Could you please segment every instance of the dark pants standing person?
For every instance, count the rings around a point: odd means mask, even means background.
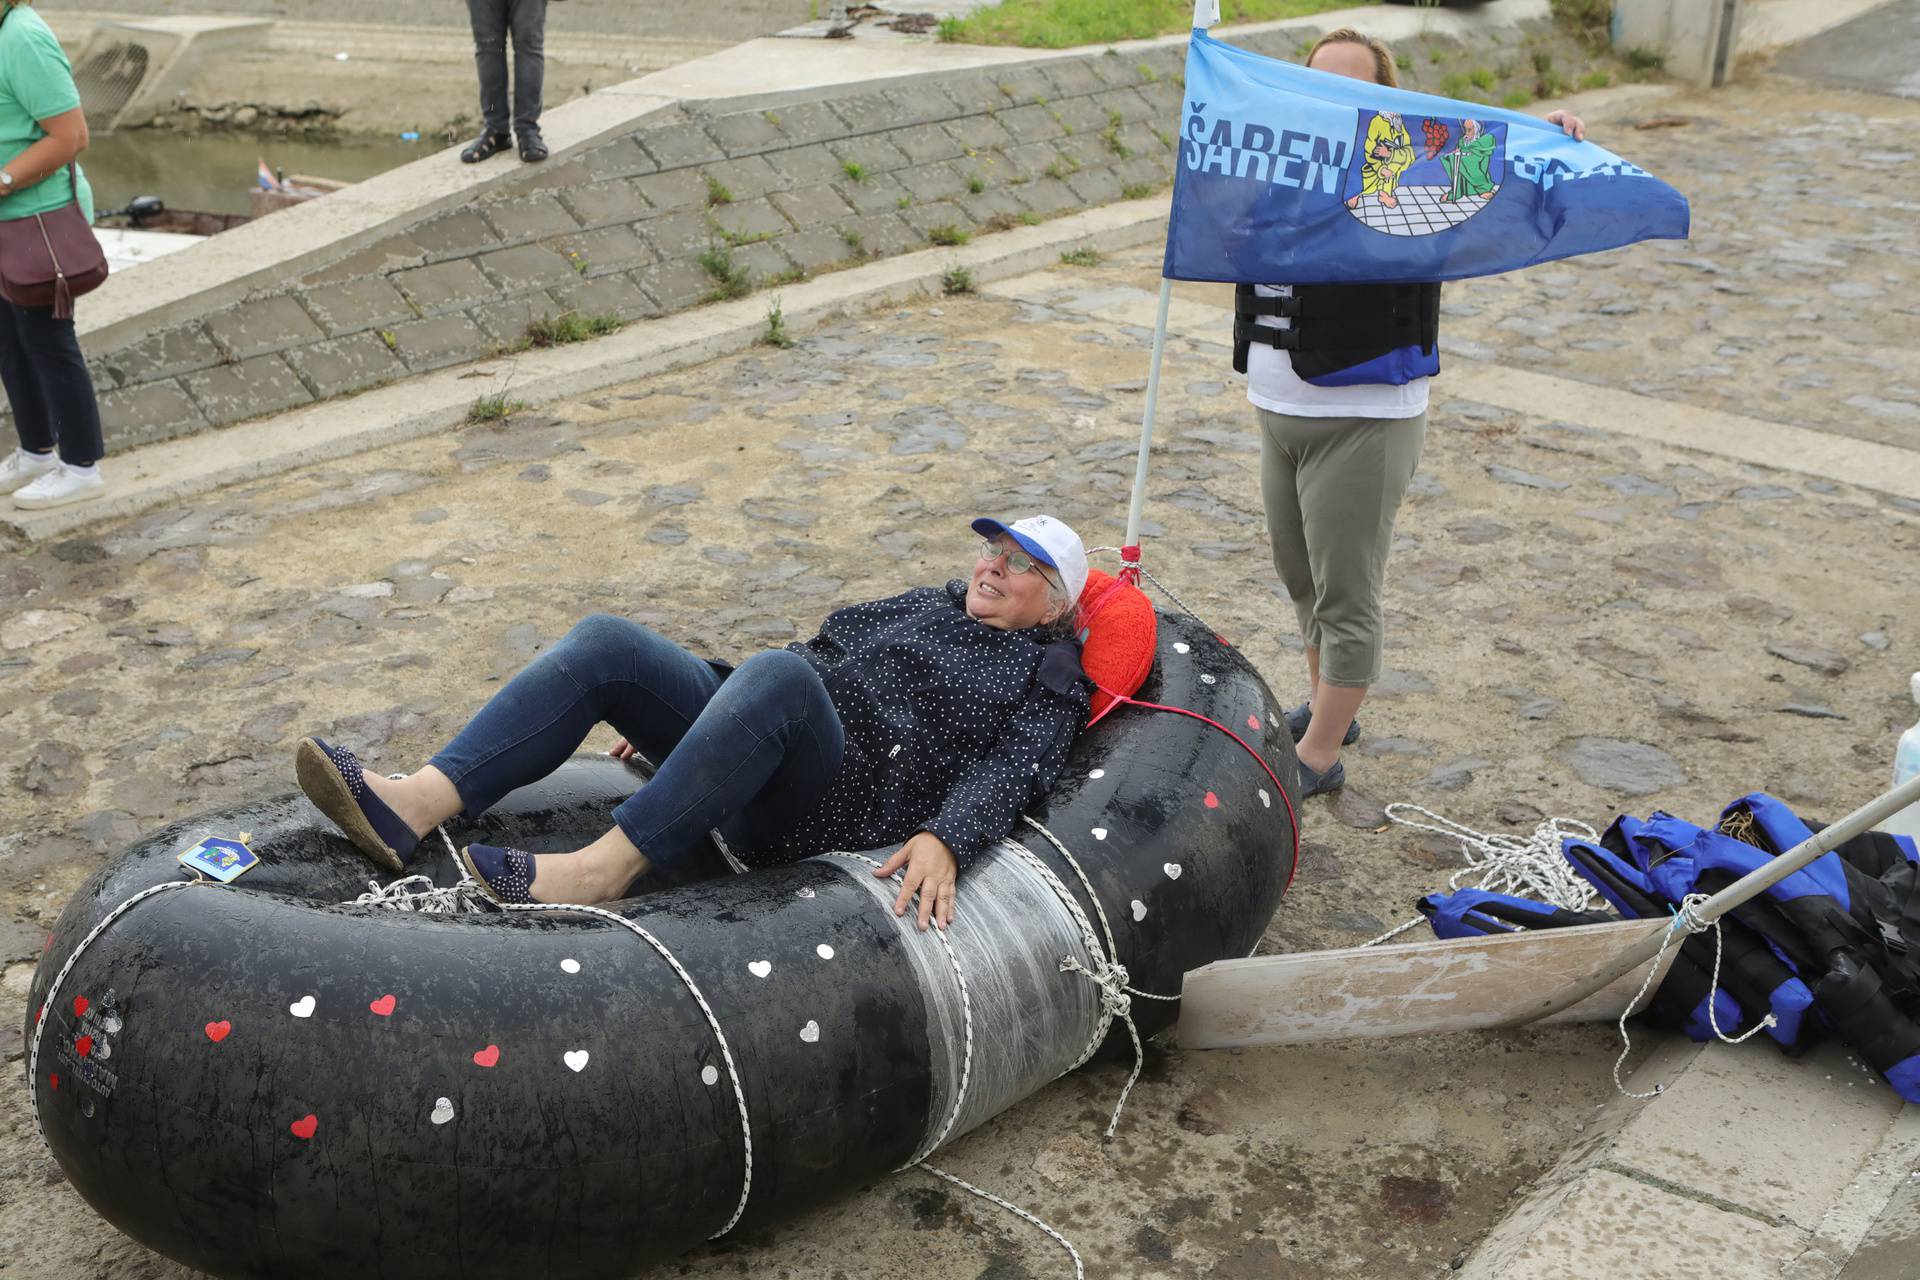
[[[475,46],[483,126],[482,135],[460,153],[462,161],[474,164],[508,148],[513,143],[509,133],[509,82],[506,48],[510,36],[513,48],[511,95],[511,127],[518,140],[519,157],[526,162],[543,161],[549,154],[539,131],[544,73],[544,30],[547,0],[467,0]]]
[[[98,497],[106,488],[98,464],[105,450],[93,385],[70,318],[56,319],[52,307],[27,307],[0,299],[0,376],[21,446],[0,460],[0,494],[12,494],[15,506],[35,510]],[[42,19],[22,0],[0,0],[0,221],[26,220],[77,202],[89,223],[93,215],[92,194],[84,172],[74,161],[90,141],[79,94],[60,43]]]

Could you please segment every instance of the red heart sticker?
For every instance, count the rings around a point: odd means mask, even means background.
[[[486,1068],[493,1068],[499,1060],[500,1051],[497,1045],[490,1044],[483,1049],[473,1054],[473,1061],[479,1066]]]
[[[205,1026],[205,1033],[209,1040],[217,1043],[225,1039],[231,1031],[231,1023],[227,1020],[208,1022]]]
[[[381,1016],[390,1016],[396,1006],[396,997],[391,994],[386,994],[371,1002],[369,1007],[372,1012]]]
[[[44,1017],[45,1004],[43,1002],[36,1012],[36,1017],[35,1021],[37,1026]]]
[[[84,996],[76,996],[73,1001],[73,1012],[76,1017],[83,1016],[90,1006],[90,1002],[88,998]]]
[[[75,1042],[76,1053],[81,1057],[86,1057],[90,1055],[94,1042],[92,1036],[81,1036]]]
[[[1204,803],[1207,808],[1211,809],[1219,807],[1220,802],[1217,796],[1214,792],[1208,791],[1204,798]]]
[[[289,1124],[290,1130],[296,1137],[304,1140],[311,1139],[317,1130],[317,1115],[309,1114]]]
[[[58,1073],[50,1073],[49,1078],[50,1089],[57,1091],[59,1087],[59,1082],[60,1078]]]
[[[1257,716],[1250,715],[1247,722],[1249,728],[1255,731],[1259,731],[1262,727],[1260,720]]]
[[[53,934],[49,933],[46,937],[43,947],[43,953],[50,950],[53,939]]]

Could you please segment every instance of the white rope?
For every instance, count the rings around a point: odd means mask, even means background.
[[[464,876],[460,883],[450,887],[437,886],[428,875],[415,874],[383,886],[376,880],[368,880],[369,890],[353,899],[351,905],[383,907],[404,912],[448,914],[487,912],[495,906]]]
[[[1573,911],[1589,910],[1597,894],[1574,870],[1561,853],[1562,842],[1569,837],[1597,842],[1600,834],[1586,823],[1563,817],[1545,817],[1527,837],[1483,833],[1415,804],[1389,803],[1384,811],[1389,820],[1401,826],[1429,832],[1457,840],[1466,864],[1448,878],[1449,891],[1458,891],[1469,877],[1479,876],[1473,888],[1534,898]],[[1387,941],[1423,922],[1424,917],[1418,915],[1360,946],[1371,947]],[[1431,821],[1420,821],[1405,814],[1417,814]]]
[[[1618,1026],[1623,1046],[1613,1066],[1613,1080],[1619,1092],[1626,1097],[1643,1100],[1658,1096],[1664,1092],[1665,1084],[1657,1082],[1649,1092],[1634,1092],[1626,1089],[1620,1073],[1631,1051],[1631,1040],[1627,1028],[1627,1020],[1652,987],[1656,975],[1660,973],[1660,963],[1674,937],[1682,933],[1697,934],[1712,929],[1715,941],[1715,957],[1706,1001],[1710,1028],[1721,1042],[1737,1045],[1761,1032],[1777,1025],[1777,1017],[1770,1011],[1756,1025],[1737,1037],[1729,1037],[1718,1024],[1716,1004],[1722,956],[1722,932],[1720,919],[1703,923],[1698,910],[1711,899],[1706,894],[1692,894],[1685,898],[1664,935],[1641,986],[1620,1016]]]
[[[995,1194],[962,1179],[946,1171],[922,1162],[917,1166],[993,1204],[1022,1219],[1046,1234],[1058,1243],[1068,1254],[1073,1263],[1076,1280],[1084,1280],[1085,1271],[1081,1255],[1066,1236],[1030,1212]]]
[[[102,933],[135,905],[160,894],[210,882],[197,878],[162,882],[141,890],[116,906],[89,931],[58,970],[47,991],[35,1025],[28,1063],[30,1108],[36,1133],[46,1150],[51,1151],[40,1117],[37,1068],[45,1029],[57,1009],[56,1003],[61,985],[76,962]]]

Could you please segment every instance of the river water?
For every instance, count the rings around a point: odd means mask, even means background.
[[[297,173],[348,181],[363,180],[434,152],[439,143],[360,138],[340,141],[315,141],[225,132],[180,133],[142,128],[95,136],[81,158],[100,212],[121,208],[137,195],[158,195],[170,208],[239,214],[249,212],[249,190],[257,184],[258,165],[263,159],[272,170],[290,175]]]

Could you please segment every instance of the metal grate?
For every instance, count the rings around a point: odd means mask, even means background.
[[[134,98],[149,71],[150,53],[144,45],[128,41],[110,44],[88,55],[74,71],[74,79],[79,90],[90,130],[109,132],[120,114]]]

